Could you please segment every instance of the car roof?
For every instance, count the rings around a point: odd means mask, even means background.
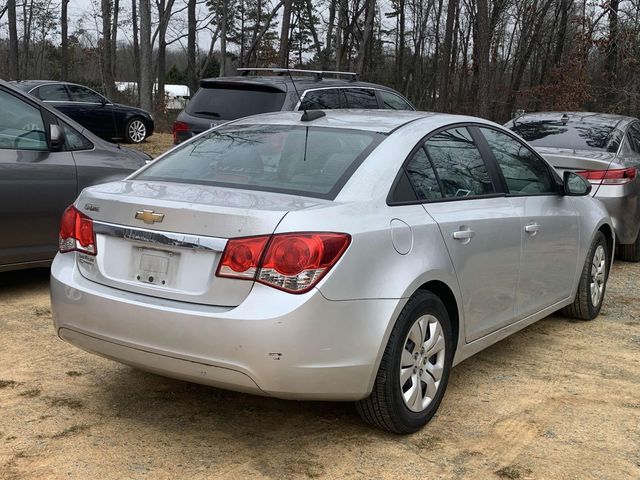
[[[405,125],[421,119],[432,119],[434,125],[452,124],[466,122],[483,122],[489,124],[493,123],[479,119],[479,118],[439,113],[402,110],[386,110],[382,109],[364,110],[335,109],[331,110],[322,110],[326,115],[311,121],[301,121],[302,111],[285,111],[261,114],[247,117],[227,123],[226,125],[250,125],[254,124],[267,125],[283,125],[308,126],[334,128],[341,128],[389,134]]]
[[[512,122],[528,122],[561,121],[563,114],[569,117],[567,124],[595,124],[612,128],[623,128],[629,123],[638,120],[633,117],[615,114],[593,112],[559,111],[548,111],[546,112],[537,112],[527,113],[513,119]]]
[[[328,78],[316,79],[312,76],[299,76],[269,75],[251,76],[247,75],[245,76],[235,76],[211,78],[202,79],[200,82],[201,87],[210,87],[219,84],[239,83],[251,85],[262,86],[266,85],[288,91],[289,86],[294,84],[300,92],[313,88],[350,87],[356,88],[361,87],[380,89],[398,93],[394,89],[382,85],[354,80],[349,80],[333,78]]]
[[[56,80],[19,80],[21,81],[16,81],[8,82],[16,87],[24,91],[29,91],[35,88],[43,85],[54,84],[74,85],[83,86],[83,85],[78,84],[71,82]]]

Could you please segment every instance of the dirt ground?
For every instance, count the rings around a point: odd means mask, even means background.
[[[144,151],[154,158],[158,156],[173,147],[173,138],[172,134],[164,133],[155,133],[140,144],[128,144],[127,147],[133,148]]]
[[[155,376],[85,353],[55,338],[51,323],[47,270],[0,273],[0,479],[84,479],[317,478],[616,479],[640,479],[640,265],[617,263],[612,273],[605,306],[597,321],[583,323],[552,315],[455,367],[440,411],[428,426],[413,436],[394,436],[373,429],[362,423],[351,404],[290,402],[233,393]]]

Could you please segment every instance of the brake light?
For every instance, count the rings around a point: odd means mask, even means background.
[[[335,264],[349,245],[351,237],[347,234],[339,233],[327,233],[306,232],[298,233],[277,234],[272,236],[250,237],[229,240],[221,259],[216,276],[252,280],[292,293],[303,293],[314,287],[320,280]]]
[[[64,253],[74,251],[95,255],[97,254],[95,238],[93,227],[93,220],[79,211],[71,204],[64,212],[62,216],[59,234],[59,252]]]
[[[178,138],[179,133],[189,133],[190,131],[189,125],[187,123],[180,121],[175,121],[172,128],[174,144],[176,144],[180,143],[181,139]]]
[[[611,185],[627,183],[635,179],[638,170],[634,167],[622,169],[596,170],[576,172],[590,182],[598,184],[602,182],[602,184],[609,184]]]

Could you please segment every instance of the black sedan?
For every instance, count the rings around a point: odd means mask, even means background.
[[[151,114],[142,109],[114,103],[98,93],[84,86],[66,82],[37,80],[26,80],[15,83],[15,86],[54,107],[73,119],[98,136],[108,140],[124,140],[130,143],[139,143],[152,134],[154,129],[154,122]]]

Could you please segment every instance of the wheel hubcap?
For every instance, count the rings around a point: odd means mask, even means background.
[[[590,290],[592,305],[597,308],[602,298],[605,285],[606,261],[606,257],[603,245],[598,245],[594,254],[592,261]]]
[[[129,126],[129,136],[133,142],[138,143],[144,140],[146,133],[146,128],[143,122],[139,120],[134,120]]]
[[[431,402],[437,393],[443,374],[445,359],[445,341],[442,326],[434,315],[424,315],[416,320],[406,337],[402,354],[400,372],[400,387],[402,396],[406,406],[414,412],[422,412]]]

